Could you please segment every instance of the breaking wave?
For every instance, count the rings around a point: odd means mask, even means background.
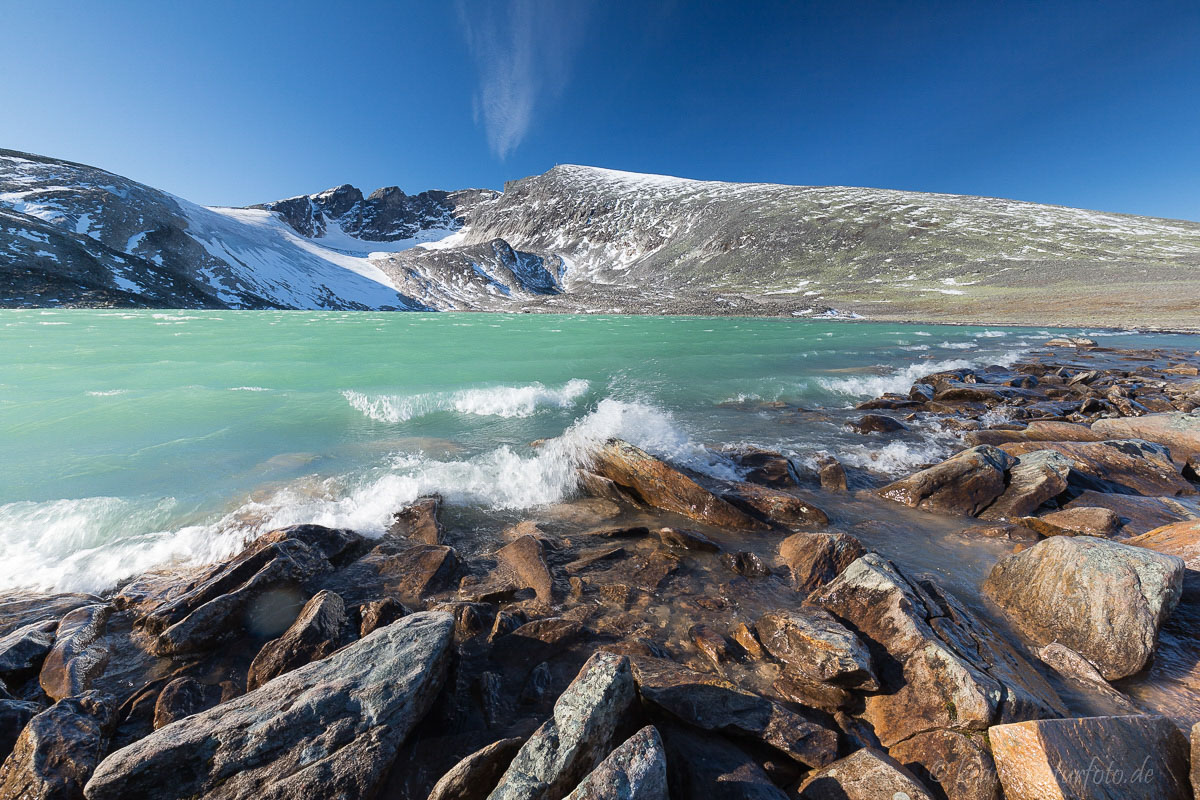
[[[582,379],[572,379],[560,388],[552,388],[536,383],[519,386],[504,386],[459,390],[454,392],[407,395],[369,395],[351,390],[342,391],[343,395],[352,407],[369,418],[378,422],[397,423],[439,412],[454,412],[465,415],[510,417],[528,417],[545,407],[565,408],[572,405],[587,393],[590,383]]]

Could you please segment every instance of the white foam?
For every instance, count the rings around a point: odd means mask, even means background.
[[[818,378],[817,383],[834,394],[851,397],[875,397],[887,393],[906,393],[917,379],[926,375],[937,372],[970,367],[972,363],[964,359],[952,359],[935,362],[923,362],[912,364],[902,369],[882,375],[863,375],[832,378],[828,377]]]
[[[349,389],[342,393],[352,407],[371,419],[381,422],[396,423],[439,412],[450,411],[465,415],[510,417],[528,417],[545,407],[565,408],[572,405],[588,391],[589,381],[574,378],[560,388],[550,388],[538,383],[516,386],[504,386],[468,389],[445,393],[430,393],[411,395],[369,395]]]

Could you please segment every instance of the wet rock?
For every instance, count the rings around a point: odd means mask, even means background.
[[[829,524],[829,518],[822,510],[795,495],[779,490],[747,483],[738,483],[732,490],[721,494],[723,499],[751,515],[759,518],[768,524],[788,527],[799,526],[821,526]]]
[[[657,529],[656,534],[664,545],[671,547],[700,552],[720,552],[721,546],[699,532],[667,527]]]
[[[33,702],[5,698],[0,700],[0,764],[10,754],[20,734],[31,719],[43,710],[42,706]]]
[[[825,610],[811,606],[803,606],[790,610],[780,610],[763,615],[754,626],[764,648],[791,672],[805,675],[817,682],[829,683],[839,687],[875,691],[880,688],[872,667],[870,654],[859,638]]]
[[[101,599],[92,595],[67,593],[63,594],[44,594],[21,589],[4,592],[0,592],[0,636],[5,636],[14,631],[32,624],[53,620],[55,623],[68,613],[83,606],[99,603]]]
[[[888,753],[925,785],[935,790],[933,795],[951,800],[1001,800],[1002,792],[994,761],[982,735],[971,735],[949,730],[936,730],[918,734],[891,747]]]
[[[177,595],[141,615],[137,623],[152,636],[151,649],[156,655],[168,656],[210,648],[230,639],[242,636],[249,630],[266,635],[276,635],[289,625],[301,603],[295,603],[295,587],[318,575],[323,575],[361,552],[364,540],[355,532],[314,525],[299,525],[265,534],[232,559],[204,570]]]
[[[727,639],[709,626],[701,624],[691,626],[688,632],[689,639],[701,654],[720,672],[723,664],[733,660],[732,652]]]
[[[521,703],[529,705],[539,702],[546,694],[550,687],[552,675],[548,662],[542,662],[531,671],[521,691],[519,699]]]
[[[907,426],[891,417],[877,414],[867,414],[847,426],[859,434],[880,433],[891,433],[907,431]]]
[[[531,621],[519,626],[510,633],[496,640],[493,647],[493,655],[496,661],[534,664],[551,658],[577,639],[582,632],[584,626],[578,621],[561,617],[550,617]]]
[[[601,651],[592,656],[556,702],[552,718],[542,725],[520,749],[490,795],[489,800],[537,800],[565,796],[613,750],[618,734],[628,721],[636,701],[636,693],[628,658]]]
[[[1029,515],[1043,504],[1067,490],[1071,463],[1069,459],[1055,451],[1033,451],[1023,456],[1009,470],[1007,487],[1000,496],[979,515],[981,519],[998,520],[1009,520]]]
[[[746,480],[755,483],[776,488],[794,488],[799,486],[798,474],[794,464],[785,456],[778,452],[747,446],[738,449],[730,453],[731,460],[745,471]]]
[[[812,767],[824,766],[836,758],[838,736],[836,731],[766,698],[743,691],[717,675],[697,672],[662,659],[633,657],[631,661],[639,690],[644,701],[699,729],[722,733],[766,745],[797,762]]]
[[[1123,694],[1112,687],[1091,662],[1080,654],[1060,643],[1054,642],[1034,650],[1038,658],[1061,676],[1105,697],[1117,707],[1132,713],[1139,711],[1135,705]]]
[[[0,681],[9,686],[15,687],[39,672],[44,660],[52,649],[58,624],[53,620],[46,620],[39,622],[35,622],[18,629],[0,638]]]
[[[1083,798],[1090,800],[1185,800],[1192,795],[1188,782],[1188,741],[1169,719],[1157,716],[1137,715],[1030,721],[993,727],[988,734],[1006,800],[1047,800]]]
[[[629,577],[630,581],[635,587],[652,592],[661,588],[666,581],[680,569],[682,563],[679,556],[667,550],[660,548],[646,556],[634,565]]]
[[[645,526],[608,526],[589,529],[579,533],[580,537],[594,537],[606,539],[640,539],[649,535],[650,529]]]
[[[39,682],[45,694],[55,701],[86,692],[94,680],[103,673],[109,658],[109,647],[103,640],[107,622],[112,612],[112,605],[96,604],[76,609],[63,617],[56,628],[54,646],[44,659],[39,676]]]
[[[367,797],[376,792],[400,746],[431,705],[443,682],[450,653],[453,617],[445,612],[416,613],[381,629],[332,656],[280,676],[256,690],[163,728],[105,758],[86,787],[87,800],[161,800],[193,797],[274,800],[297,797]]]
[[[354,571],[363,571],[364,577],[363,584],[368,585],[378,581],[380,585],[378,592],[398,595],[406,602],[418,603],[423,598],[446,589],[450,586],[458,567],[457,553],[453,548],[441,545],[417,545],[406,547],[395,542],[384,541],[353,565],[343,578],[346,584],[353,580]]]
[[[795,590],[808,594],[837,577],[848,565],[867,552],[856,538],[842,532],[822,533],[812,533],[802,532],[791,535],[780,544],[779,555],[790,571]]]
[[[939,464],[892,483],[879,490],[880,496],[911,507],[972,516],[978,514],[1006,490],[1005,474],[1016,460],[996,447],[981,445],[962,452]]]
[[[1021,520],[1021,524],[1030,528],[1043,536],[1064,535],[1086,535],[1107,538],[1113,536],[1121,525],[1121,518],[1109,508],[1080,506]]]
[[[409,611],[399,602],[391,598],[382,599],[366,602],[359,607],[360,624],[359,633],[360,638],[364,637],[379,628],[390,624],[406,615]]]
[[[585,469],[577,469],[576,473],[580,490],[587,498],[608,501],[616,503],[628,503],[632,498],[628,495],[613,481],[605,477]]]
[[[810,775],[798,789],[798,797],[802,800],[890,800],[903,797],[909,800],[933,800],[933,796],[917,781],[915,777],[890,756],[875,749],[864,748]]]
[[[744,551],[733,553],[726,553],[721,556],[721,563],[728,569],[740,575],[751,578],[767,577],[772,574],[770,568],[755,553]]]
[[[757,635],[744,621],[735,626],[732,633],[732,638],[743,650],[751,660],[762,660],[765,656],[765,652]]]
[[[1200,722],[1192,727],[1191,734],[1191,782],[1194,795],[1200,796]]]
[[[520,587],[533,589],[539,601],[547,605],[552,605],[554,601],[553,578],[545,560],[541,543],[532,535],[523,535],[498,550],[497,557],[501,562],[509,567],[514,575],[516,584]]]
[[[584,572],[597,567],[611,566],[612,562],[618,561],[628,556],[629,552],[626,548],[619,546],[612,546],[588,551],[575,560],[562,566],[562,570],[570,574]]]
[[[670,796],[674,798],[702,798],[706,800],[787,800],[787,795],[775,786],[759,764],[741,749],[722,737],[694,732],[681,726],[663,725],[661,729],[667,753]]]
[[[593,468],[596,473],[612,481],[624,491],[646,505],[673,512],[720,527],[748,529],[762,529],[763,524],[701,486],[688,476],[627,442],[611,439],[593,455]]]
[[[889,747],[916,733],[940,728],[981,731],[996,722],[1065,715],[1061,701],[1029,662],[1024,659],[953,597],[929,580],[914,582],[881,556],[871,553],[856,560],[841,575],[809,598],[809,602],[825,608],[858,633],[870,650],[882,692],[865,698],[864,718],[871,723],[882,744]]]
[[[1038,390],[1002,385],[978,383],[966,383],[949,380],[935,395],[934,400],[941,404],[981,403],[992,406],[1023,399],[1044,399],[1045,395]]]
[[[89,690],[78,696],[64,699],[32,718],[18,737],[11,753],[0,768],[0,798],[45,798],[49,800],[82,800],[84,786],[106,750],[115,721],[115,701],[110,696]]]
[[[845,469],[839,461],[831,456],[823,456],[818,459],[818,473],[820,485],[823,490],[831,492],[848,492],[848,484]]]
[[[981,537],[1006,540],[1018,542],[1036,542],[1040,538],[1037,532],[1026,524],[1031,518],[1020,518],[1016,521],[1022,524],[999,522],[970,526],[959,531],[960,536],[969,537]]]
[[[252,691],[273,678],[310,662],[325,658],[337,650],[352,638],[344,603],[339,594],[322,590],[307,602],[296,619],[282,636],[265,644],[251,663],[247,676],[247,690]]]
[[[667,768],[665,751],[659,734],[653,726],[647,726],[636,733],[612,752],[567,796],[566,800],[667,800]]]
[[[1137,440],[1094,442],[1032,442],[1001,445],[1001,449],[1010,455],[1019,457],[1036,450],[1055,450],[1071,460],[1072,482],[1083,488],[1155,496],[1172,496],[1195,493],[1195,489],[1180,473],[1179,469],[1171,460],[1169,451],[1165,446]]]
[[[1098,344],[1095,340],[1085,337],[1057,337],[1049,340],[1045,343],[1047,347],[1073,347],[1078,348],[1089,347],[1093,347]]]
[[[191,677],[179,677],[164,685],[155,702],[153,718],[153,728],[157,729],[216,705],[220,698],[220,687],[203,685]]]
[[[444,536],[442,526],[439,519],[442,499],[438,494],[419,498],[415,502],[394,514],[390,533],[418,542],[431,545],[441,544]]]
[[[1094,537],[1053,537],[998,562],[983,584],[984,593],[1005,610],[1024,635],[1038,644],[1059,641],[1092,661],[1106,678],[1112,680],[1135,674],[1145,666],[1154,652],[1158,630],[1179,601],[1182,589],[1184,566],[1182,559]]]
[[[497,741],[462,759],[438,781],[428,796],[428,800],[485,800],[499,780],[524,742],[523,738],[515,737]]]
[[[1093,423],[1092,430],[1111,439],[1140,439],[1164,445],[1169,448],[1173,459],[1178,463],[1186,463],[1189,458],[1200,455],[1200,414],[1184,413],[1163,413],[1115,419],[1100,419]]]

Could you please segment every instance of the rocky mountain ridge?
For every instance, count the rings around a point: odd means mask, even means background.
[[[351,185],[245,208],[207,208],[93,167],[0,149],[0,307],[83,306],[539,311],[866,316],[870,318],[1188,327],[1200,290],[1200,223],[1147,218],[996,199],[872,189],[720,183],[568,165],[506,184],[503,192],[480,189],[407,193],[389,186],[367,195]]]

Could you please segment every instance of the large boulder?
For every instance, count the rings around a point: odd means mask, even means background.
[[[1008,487],[979,517],[983,519],[994,520],[1011,520],[1029,515],[1043,504],[1067,490],[1071,463],[1069,459],[1057,451],[1046,450],[1032,452],[1020,457],[1015,465],[1010,468],[1008,476]]]
[[[566,800],[668,800],[666,754],[659,734],[653,726],[647,726],[636,733],[611,753],[567,796]]]
[[[435,785],[426,800],[485,800],[509,765],[524,742],[523,738],[515,737],[497,741],[490,744],[464,758],[448,771]]]
[[[247,690],[253,690],[275,677],[303,665],[329,656],[353,637],[342,597],[333,592],[321,591],[312,597],[303,608],[297,618],[282,636],[265,644],[251,663],[247,676]]]
[[[1065,422],[1045,421],[1033,421],[1025,429],[1019,430],[989,429],[967,432],[964,438],[972,445],[988,444],[996,446],[1013,442],[1052,441],[1099,441],[1110,438],[1095,432],[1089,426]]]
[[[1192,795],[1188,774],[1188,741],[1171,720],[1158,716],[1137,715],[1127,716],[1044,720],[1002,725],[990,728],[989,738],[1006,800],[1188,800]]]
[[[1024,635],[1039,645],[1059,641],[1092,661],[1106,679],[1113,680],[1131,675],[1143,669],[1154,652],[1158,631],[1180,599],[1184,573],[1183,559],[1095,537],[1057,537],[1049,538],[996,564],[983,584],[984,593],[1005,610]]]
[[[56,629],[54,645],[43,661],[38,681],[47,695],[55,701],[86,692],[94,680],[104,672],[110,655],[108,644],[103,639],[107,623],[113,609],[109,604],[95,604],[75,609],[62,618]]]
[[[982,735],[950,730],[941,729],[917,734],[889,748],[889,754],[939,796],[949,800],[1001,800],[1002,792],[994,761]]]
[[[332,656],[281,675],[256,690],[166,726],[105,758],[84,791],[88,800],[181,800],[185,798],[280,800],[298,797],[372,797],[401,745],[432,704],[444,680],[452,646],[453,616],[443,611],[413,614],[376,631]]]
[[[860,542],[853,536],[839,532],[820,533],[810,532],[798,532],[780,542],[779,555],[791,574],[794,589],[807,595],[837,577],[847,566],[867,552]]]
[[[991,445],[981,445],[962,452],[941,463],[894,482],[880,489],[878,493],[885,498],[911,507],[969,516],[977,515],[1005,491],[1007,471],[1017,460]]]
[[[610,439],[592,455],[592,468],[594,472],[611,481],[637,500],[647,505],[721,527],[748,529],[752,530],[765,528],[763,523],[717,496],[680,471],[631,444],[617,439]]]
[[[841,575],[809,598],[809,602],[824,607],[858,633],[870,648],[882,691],[866,697],[864,715],[886,748],[918,733],[941,728],[978,732],[1000,722],[1065,715],[1065,707],[1052,689],[1031,664],[952,596],[930,580],[912,581],[880,555],[871,553],[852,563]]]
[[[552,717],[534,733],[519,751],[490,795],[488,800],[546,800],[565,796],[614,749],[617,735],[629,722],[636,699],[636,692],[629,662],[626,657],[600,651],[591,657],[574,680],[556,701]]]
[[[0,638],[0,681],[11,687],[15,687],[39,672],[44,660],[52,649],[58,624],[55,620],[43,620],[22,627]]]
[[[875,749],[864,748],[808,776],[798,789],[799,800],[899,800],[935,800],[912,774],[891,757]]]
[[[1140,439],[1161,444],[1168,447],[1174,460],[1181,464],[1200,455],[1200,413],[1160,413],[1141,416],[1097,420],[1092,425],[1092,430],[1111,439]]]
[[[1174,522],[1200,518],[1200,504],[1195,497],[1148,497],[1124,494],[1114,494],[1087,490],[1065,505],[1065,511],[1085,507],[1101,507],[1113,511],[1121,521],[1120,532],[1131,537]]]
[[[1178,466],[1172,462],[1170,452],[1165,446],[1140,440],[1112,440],[1099,442],[1029,442],[1000,445],[1002,450],[1012,456],[1021,457],[1032,452],[1044,450],[1055,450],[1070,460],[1072,470],[1071,483],[1081,488],[1149,496],[1172,496],[1194,494],[1197,490],[1182,475]]]
[[[82,800],[85,783],[106,751],[115,720],[115,701],[110,696],[90,691],[62,700],[31,719],[18,738],[12,752],[0,767],[0,798],[44,798],[48,800]]]
[[[754,626],[759,640],[764,648],[791,672],[800,674],[815,682],[827,683],[844,688],[877,691],[880,686],[873,670],[869,651],[856,635],[825,610],[814,606],[802,606],[789,610],[779,610],[763,615]]]

